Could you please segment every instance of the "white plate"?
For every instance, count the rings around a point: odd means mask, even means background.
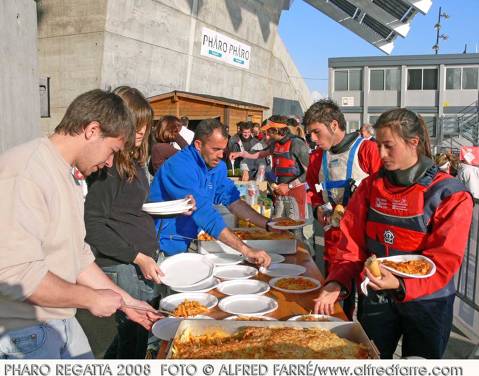
[[[298,290],[290,290],[278,287],[276,284],[278,281],[284,278],[296,278],[299,276],[287,276],[283,277],[277,277],[273,278],[269,281],[269,285],[275,289],[283,292],[288,293],[297,294],[306,293],[317,290],[321,287],[321,282],[313,278],[304,276],[300,277],[308,280],[316,284],[316,287],[308,289]]]
[[[194,253],[182,253],[167,258],[158,265],[164,274],[164,277],[161,278],[163,284],[170,286],[181,287],[191,287],[203,281],[212,276],[214,268],[214,266],[205,256]]]
[[[294,264],[281,263],[279,264],[271,264],[268,268],[260,267],[260,272],[271,277],[297,276],[302,274],[307,270],[303,266]]]
[[[162,340],[169,341],[173,339],[177,331],[178,327],[183,319],[183,318],[170,317],[166,317],[166,318],[159,320],[153,324],[152,328],[152,332],[154,336]],[[196,315],[198,316],[188,317],[188,319],[214,319],[210,317],[203,315]]]
[[[265,316],[253,316],[251,315],[247,317],[254,318],[258,318],[258,321],[279,321],[276,319],[271,317]],[[242,316],[234,315],[233,316],[229,316],[223,319],[226,320],[235,320]],[[240,319],[239,321],[241,321]]]
[[[430,277],[435,274],[436,270],[436,266],[434,262],[426,256],[418,255],[400,255],[398,256],[393,256],[381,258],[378,258],[379,261],[383,260],[387,260],[397,262],[402,262],[414,260],[423,260],[431,265],[431,269],[429,273],[425,275],[413,274],[407,274],[399,271],[387,266],[383,265],[384,267],[392,273],[398,276],[409,278],[416,278],[421,279]]]
[[[256,268],[250,266],[240,265],[234,265],[232,266],[224,266],[215,268],[214,272],[214,276],[223,280],[247,279],[251,278],[257,275],[258,271]]]
[[[303,222],[302,224],[287,226],[281,226],[276,224],[276,222],[269,222],[268,224],[271,228],[279,230],[292,230],[301,228],[305,226],[306,226],[306,222]]]
[[[281,263],[285,261],[285,257],[280,254],[274,253],[268,253],[268,254],[271,258],[271,264]]]
[[[189,204],[189,199],[184,198],[184,199],[173,200],[167,201],[157,202],[153,202],[145,203],[142,208],[143,210],[148,209],[161,209],[165,208],[178,207],[185,206]]]
[[[215,288],[220,282],[220,280],[212,276],[206,280],[194,285],[195,286],[189,287],[178,287],[170,286],[171,289],[178,292],[207,292]]]
[[[270,286],[265,282],[253,279],[246,279],[244,280],[233,280],[227,281],[220,283],[217,287],[217,291],[223,294],[228,295],[251,294],[260,295],[264,294],[270,290]]]
[[[173,207],[169,208],[153,209],[141,209],[144,211],[150,214],[151,215],[167,215],[182,214],[188,212],[192,207],[192,205],[187,205],[185,206]]]
[[[240,263],[244,261],[244,257],[241,255],[230,254],[224,253],[211,253],[204,256],[209,260],[216,266],[224,266],[235,265]]]
[[[262,295],[234,295],[222,299],[218,306],[222,311],[236,315],[251,316],[260,316],[275,311],[278,307],[278,303],[272,298]]]
[[[340,322],[345,321],[341,319],[333,316],[318,314],[306,314],[304,315],[300,315],[292,317],[287,321],[302,321],[309,322],[306,320],[301,320],[302,317],[307,316],[312,316],[320,320],[318,321],[329,322]]]
[[[175,310],[177,306],[186,300],[196,301],[207,308],[210,309],[214,307],[218,304],[218,300],[215,296],[208,293],[180,293],[176,294],[170,295],[160,300],[160,308],[164,310],[171,312]]]

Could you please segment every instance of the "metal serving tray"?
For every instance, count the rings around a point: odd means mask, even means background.
[[[231,334],[235,332],[238,328],[246,326],[265,327],[282,327],[305,328],[317,327],[330,330],[338,335],[339,337],[347,339],[357,343],[361,343],[367,346],[369,353],[369,358],[374,359],[380,359],[379,352],[373,342],[368,338],[361,325],[356,322],[311,322],[289,321],[245,321],[223,320],[183,320],[179,326],[166,358],[172,358],[172,350],[174,341],[186,330],[190,330],[192,335],[202,335],[209,331],[216,329],[220,329]]]
[[[243,240],[247,245],[258,249],[262,249],[268,252],[283,254],[295,254],[297,250],[297,239],[293,238],[294,239],[268,240]],[[240,253],[222,242],[218,240],[212,240],[208,241],[202,240],[198,240],[198,246],[199,252],[203,254],[210,253],[223,253],[238,254]],[[233,228],[232,231],[239,230],[248,232],[258,230],[254,228]]]

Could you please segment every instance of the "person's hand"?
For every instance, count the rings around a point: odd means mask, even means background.
[[[341,286],[336,282],[329,282],[322,288],[321,288],[319,293],[318,298],[314,299],[315,305],[314,309],[314,313],[317,313],[329,315],[333,315],[335,310],[334,306],[340,294],[341,290]]]
[[[230,160],[234,160],[238,158],[242,158],[243,156],[243,152],[239,151],[241,152],[232,152],[229,154],[229,158]]]
[[[93,316],[102,317],[109,317],[114,313],[122,306],[123,302],[121,295],[112,290],[108,289],[99,289],[94,291],[90,304],[87,304],[87,308]]]
[[[185,196],[185,198],[189,200],[189,202],[192,206],[192,208],[185,213],[183,214],[189,216],[193,214],[193,212],[197,209],[196,206],[196,201],[193,196],[194,195],[190,195],[192,194]]]
[[[157,284],[161,284],[161,279],[164,275],[160,269],[156,261],[151,257],[139,252],[133,262],[138,265],[145,279],[151,280]]]
[[[284,183],[282,183],[280,184],[275,186],[274,191],[275,194],[283,196],[287,194],[289,191],[289,189],[288,184]]]
[[[128,298],[125,302],[127,305],[142,308],[146,309],[144,310],[136,309],[132,308],[128,308],[124,306],[120,308],[127,316],[130,320],[135,322],[143,326],[146,330],[150,330],[153,324],[160,319],[164,317],[162,314],[154,312],[157,311],[146,302],[132,298]]]
[[[331,217],[329,214],[325,214],[325,213],[321,207],[319,207],[315,210],[317,210],[317,215],[318,221],[323,227],[330,224],[330,221]]]
[[[247,247],[246,246],[242,253],[251,262],[260,266],[267,267],[271,264],[271,258],[268,253],[263,250],[259,250]]]
[[[390,290],[399,289],[400,285],[398,278],[380,264],[381,277],[377,278],[371,273],[367,267],[364,268],[365,273],[370,280],[369,285],[372,289],[376,291],[383,290]]]

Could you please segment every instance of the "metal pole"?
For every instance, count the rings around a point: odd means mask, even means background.
[[[437,32],[436,39],[436,44],[437,48],[435,50],[435,54],[438,54],[439,46],[439,36],[440,30],[441,12],[441,6],[439,9],[438,20],[438,24],[437,22],[438,27],[436,28]]]

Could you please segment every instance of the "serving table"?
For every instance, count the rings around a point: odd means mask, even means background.
[[[298,294],[292,293],[285,293],[272,288],[266,295],[275,299],[278,303],[278,310],[264,316],[272,317],[284,321],[293,316],[312,313],[314,309],[314,300],[318,294],[318,290],[307,293]],[[290,255],[285,255],[286,260],[284,262],[303,266],[307,269],[303,275],[314,278],[324,284],[324,278],[308,251],[299,243],[296,254]],[[211,317],[220,320],[230,316],[230,314],[222,311],[217,307],[215,307],[206,314]],[[162,340],[157,356],[158,359],[165,359],[168,346],[168,342]],[[346,321],[348,320],[341,306],[336,302],[334,316]],[[272,278],[261,273],[257,273],[256,279],[267,282]],[[210,293],[220,299],[226,296],[213,289]]]

